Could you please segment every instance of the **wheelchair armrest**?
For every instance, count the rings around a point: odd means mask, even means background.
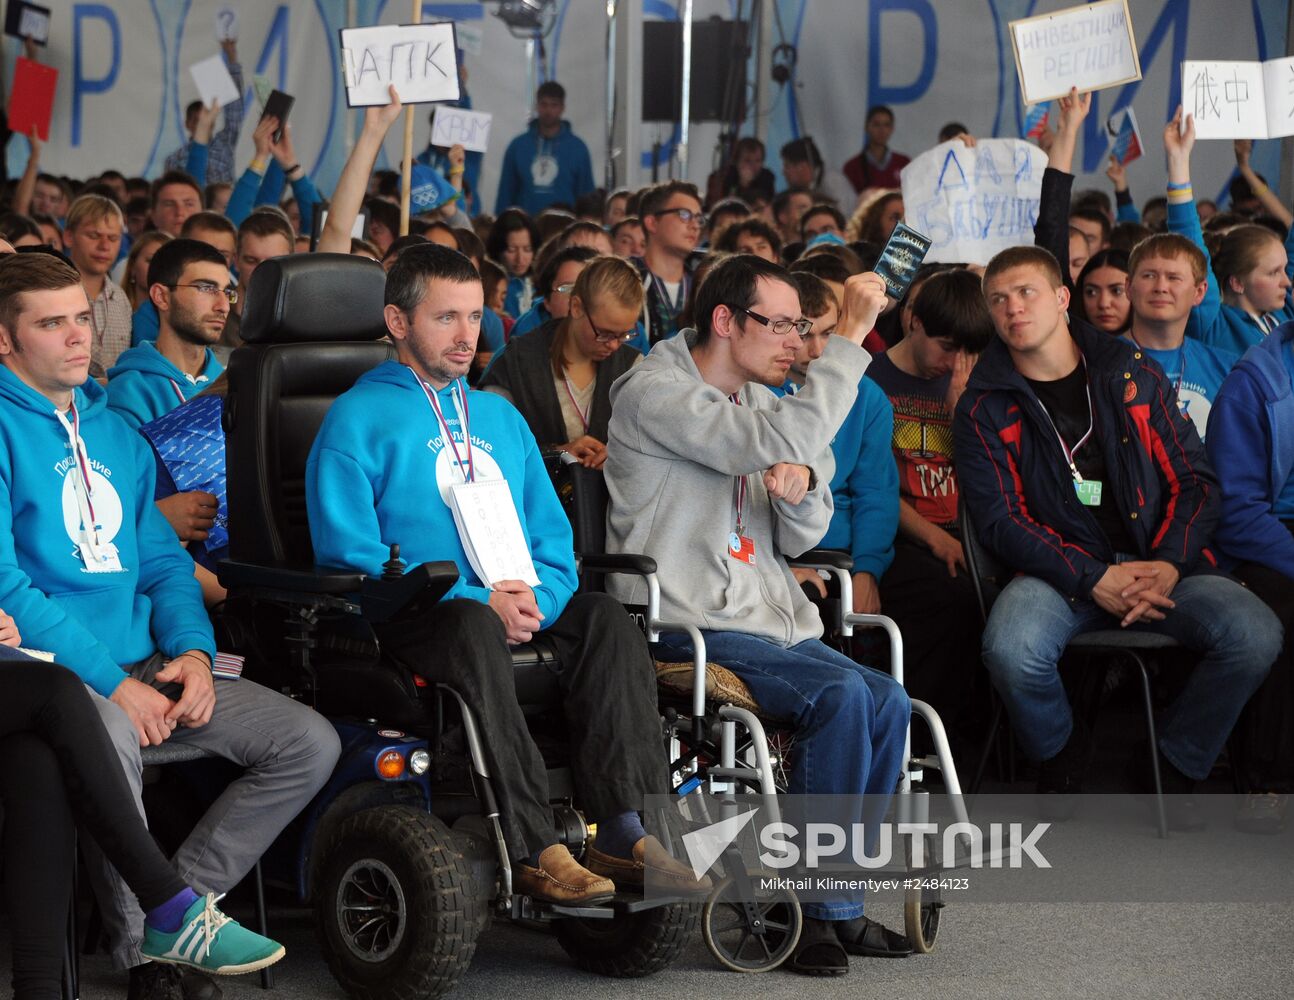
[[[817,568],[829,570],[836,570],[853,571],[853,560],[849,553],[834,549],[812,549],[795,558],[788,560],[789,565],[804,568]]]
[[[580,555],[581,568],[595,572],[612,573],[625,573],[645,576],[656,572],[657,568],[656,562],[653,558],[634,553],[594,553]]]
[[[256,564],[222,559],[217,566],[217,576],[222,586],[228,589],[240,587],[256,588],[315,596],[341,596],[360,589],[363,575],[352,571],[338,570],[316,571],[313,567],[309,568],[279,564]]]
[[[437,603],[459,578],[458,566],[453,561],[437,561],[419,565],[397,578],[364,577],[358,586],[360,607],[364,617],[371,622],[385,622],[399,615],[411,616],[429,609]]]

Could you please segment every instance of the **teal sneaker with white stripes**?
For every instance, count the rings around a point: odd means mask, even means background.
[[[167,933],[145,925],[142,955],[157,961],[190,966],[215,975],[235,975],[253,972],[273,964],[285,956],[285,948],[277,942],[249,930],[222,912],[217,906],[218,896],[209,893],[193,902],[185,913],[178,931]]]

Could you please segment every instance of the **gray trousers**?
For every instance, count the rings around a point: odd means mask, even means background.
[[[282,829],[301,811],[331,774],[340,753],[340,743],[334,728],[312,709],[248,680],[215,680],[216,704],[209,724],[196,729],[176,728],[169,741],[195,746],[246,768],[244,774],[230,785],[204,815],[175,854],[173,862],[181,878],[199,892],[228,892],[247,874]],[[89,875],[100,907],[114,967],[122,970],[145,962],[139,950],[143,934],[143,914],[133,893],[88,837],[83,843]],[[123,710],[93,691],[91,695],[120,759],[142,817],[142,769],[138,733]],[[149,683],[161,666],[161,657],[156,655],[129,670],[134,678]]]

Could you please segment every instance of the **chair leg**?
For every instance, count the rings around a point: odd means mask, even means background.
[[[259,860],[255,864],[253,872],[254,876],[258,930],[262,936],[268,936],[268,926],[261,864]],[[260,971],[260,983],[263,990],[273,989],[274,985],[273,971],[272,967],[266,967]]]
[[[972,795],[978,793],[990,757],[996,744],[1003,720],[1004,708],[1002,700],[994,698],[994,709],[987,737],[980,755],[969,791]]]
[[[69,901],[67,929],[65,938],[62,995],[65,1000],[79,1000],[79,964],[77,914],[76,909],[78,896],[77,863],[78,853],[74,843],[71,861],[73,868],[72,887]]]
[[[1135,651],[1128,653],[1138,668],[1145,712],[1154,789],[1158,836],[1162,839],[1168,838],[1168,828],[1158,756],[1157,739],[1149,675],[1143,659]]]

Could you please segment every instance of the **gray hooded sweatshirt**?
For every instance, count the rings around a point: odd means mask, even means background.
[[[704,382],[690,352],[696,331],[686,329],[673,339],[659,343],[635,369],[618,379],[611,389],[612,409],[604,470],[610,494],[607,551],[642,553],[657,560],[663,618],[709,630],[743,632],[786,646],[821,636],[823,629],[817,610],[801,591],[785,561],[817,545],[826,532],[833,509],[829,484],[835,468],[829,444],[850,410],[870,355],[842,337],[832,337],[798,393],[778,399],[765,385],[746,383],[735,406],[720,389]],[[769,498],[762,474],[780,461],[810,466],[817,483],[798,506]],[[735,528],[738,477],[745,477],[744,532],[755,544],[753,565],[729,556],[728,541]],[[609,576],[610,593],[624,603],[646,604],[646,583],[631,576]]]

